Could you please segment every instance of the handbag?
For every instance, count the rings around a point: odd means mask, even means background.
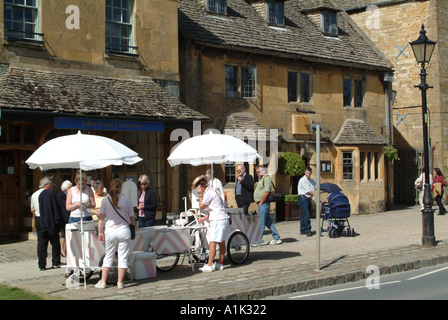
[[[129,228],[131,233],[131,240],[134,240],[135,238],[135,225],[131,224],[129,224]],[[112,206],[115,210],[118,215],[127,223],[127,220],[122,217],[117,210],[113,204],[109,196],[108,199]]]
[[[281,193],[278,193],[275,186],[271,179],[271,183],[274,188],[275,192],[270,192],[267,199],[267,202],[278,202],[281,198]]]

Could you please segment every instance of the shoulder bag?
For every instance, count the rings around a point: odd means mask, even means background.
[[[271,179],[271,183],[274,188],[275,191],[273,193],[272,190],[269,194],[268,199],[267,197],[267,202],[277,202],[279,201],[281,197],[281,193],[278,193],[275,186]]]
[[[131,234],[131,240],[134,240],[135,238],[135,225],[129,224],[129,226]],[[114,209],[119,216],[127,223],[127,220],[122,217],[117,210],[113,204],[109,196],[108,199]]]

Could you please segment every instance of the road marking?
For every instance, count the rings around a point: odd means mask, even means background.
[[[290,297],[290,299],[301,298],[315,296],[321,295],[334,293],[348,291],[360,289],[365,289],[367,288],[364,284],[364,286],[355,287],[351,288],[341,289],[323,292],[304,295],[292,297]],[[396,283],[400,283],[402,281],[390,281],[392,282],[387,282],[379,284],[382,286]]]
[[[406,279],[409,280],[414,280],[428,275],[432,274],[448,269],[448,267],[446,267],[436,270],[423,274],[413,277]]]

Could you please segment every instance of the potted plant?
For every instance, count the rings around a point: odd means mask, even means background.
[[[300,208],[298,205],[298,194],[292,194],[293,190],[293,181],[292,177],[299,176],[303,175],[305,170],[305,163],[303,159],[299,154],[287,152],[279,157],[279,163],[278,172],[283,175],[290,177],[290,194],[282,196],[282,199],[278,202],[277,207],[278,219],[287,221],[292,220],[296,220],[300,219]]]

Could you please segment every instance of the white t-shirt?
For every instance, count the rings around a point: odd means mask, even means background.
[[[120,193],[118,195],[119,200],[118,203],[119,209],[115,207],[111,204],[112,199],[109,197],[103,199],[100,210],[100,214],[105,214],[106,216],[105,234],[113,232],[121,228],[129,228],[128,226],[131,222],[130,218],[134,216],[134,212],[132,203],[127,197]],[[117,214],[116,210],[118,211],[122,218]],[[123,218],[127,220],[125,222]]]
[[[304,196],[308,198],[312,198],[312,194],[307,193],[310,191],[314,192],[315,191],[316,183],[312,178],[308,179],[307,180],[306,176],[304,176],[299,180],[298,187],[298,195],[300,195]]]
[[[229,218],[229,217],[225,210],[224,204],[220,196],[212,187],[208,187],[204,193],[203,192],[203,197],[202,202],[203,204],[208,206],[207,209],[210,214],[209,216],[209,220],[211,221],[224,220]]]
[[[43,187],[32,194],[31,199],[31,208],[35,210],[35,217],[40,217],[39,202],[38,200],[39,198],[40,193],[45,189]]]
[[[85,185],[82,195],[82,203],[87,206],[90,206],[90,200],[89,187]],[[80,202],[80,195],[75,186],[74,188],[71,188],[72,200],[72,204],[75,204]],[[70,217],[78,218],[81,218],[81,212],[79,208],[72,211],[71,210]],[[83,217],[90,217],[92,216],[90,207],[86,209],[83,209]]]

